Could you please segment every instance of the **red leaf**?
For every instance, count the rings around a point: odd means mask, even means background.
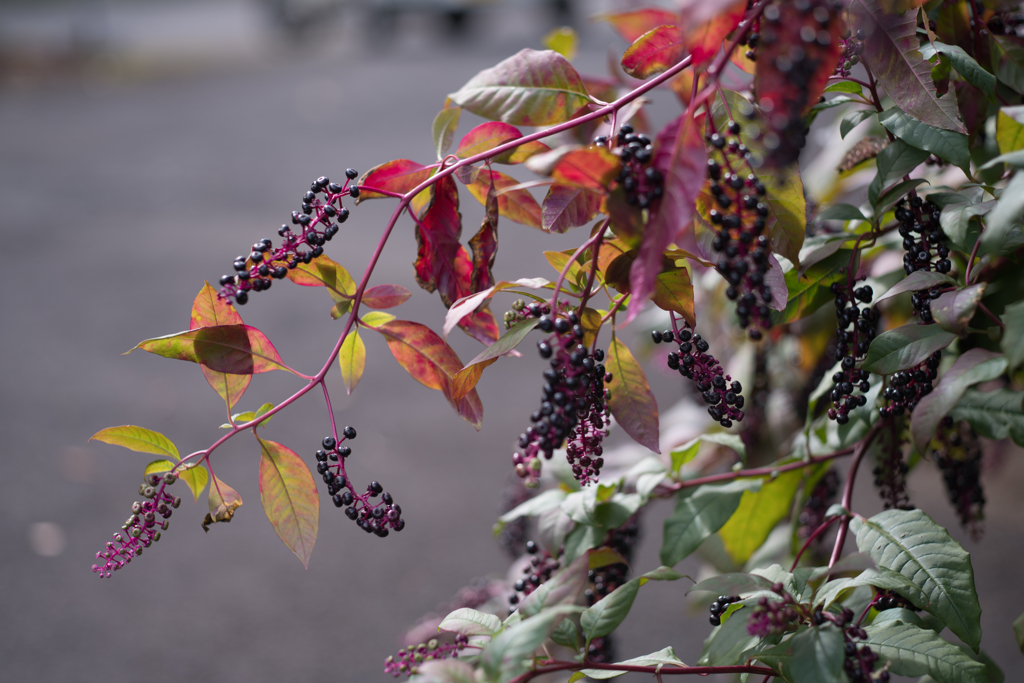
[[[482,418],[482,406],[475,390],[470,390],[458,404],[454,400],[455,391],[454,378],[463,366],[457,355],[443,339],[427,327],[415,322],[393,320],[375,329],[385,335],[390,350],[395,358],[412,377],[428,388],[442,391],[453,407],[462,417],[479,429]]]
[[[550,187],[542,205],[542,228],[548,232],[557,233],[563,233],[573,228],[587,224],[600,212],[602,196],[598,193],[581,188],[555,182]]]
[[[405,288],[397,285],[380,285],[369,288],[365,291],[361,302],[372,308],[379,309],[385,309],[395,307],[403,303],[411,297],[411,292]]]
[[[661,73],[678,63],[686,56],[687,50],[682,30],[676,25],[664,25],[653,29],[636,40],[624,53],[621,63],[623,70],[631,76],[642,79]]]
[[[746,12],[747,0],[733,0],[723,7],[721,2],[709,3],[705,0],[704,5],[717,5],[718,8],[710,18],[704,18],[708,13],[699,11],[682,12],[686,23],[685,39],[688,50],[692,56],[694,65],[699,66],[713,58],[722,47],[727,35],[736,28]]]
[[[664,194],[660,201],[652,210],[637,256],[630,269],[630,284],[631,294],[626,323],[632,321],[640,311],[655,288],[656,279],[662,268],[662,253],[692,221],[695,201],[704,181],[707,157],[702,133],[704,120],[702,115],[690,120],[685,113],[665,127],[657,136],[653,166],[661,172],[664,178]]]
[[[494,286],[495,282],[491,271],[498,246],[498,236],[497,231],[499,210],[494,185],[491,183],[484,203],[486,208],[484,217],[479,230],[469,242],[472,253],[472,260],[473,268],[471,278],[471,287],[474,293]]]
[[[641,36],[659,26],[666,25],[675,25],[679,23],[680,19],[677,13],[657,8],[647,8],[639,10],[596,15],[594,19],[606,22],[625,40],[630,43],[634,43]]]
[[[635,359],[626,345],[613,338],[608,351],[606,362],[607,371],[613,376],[607,386],[610,393],[609,407],[616,420],[626,433],[633,439],[656,453],[660,453],[658,407],[642,369]]]
[[[152,339],[145,340],[129,351],[140,349],[165,357],[199,363],[217,372],[239,375],[248,375],[275,370],[287,370],[276,349],[266,336],[256,328],[245,325],[220,325],[200,328]]]
[[[318,532],[319,510],[319,498],[314,480],[308,468],[300,456],[284,446],[275,442],[259,439],[262,450],[259,471],[259,484],[261,499],[264,509],[277,534],[308,569],[308,563]]]
[[[424,166],[414,161],[403,159],[398,159],[378,165],[366,173],[359,181],[360,195],[356,201],[357,205],[364,200],[382,198],[388,196],[369,190],[366,186],[396,193],[405,194],[429,178],[435,170],[435,166]],[[411,204],[417,215],[421,215],[429,203],[432,192],[431,187],[419,193],[413,200]]]
[[[516,128],[506,123],[493,121],[484,123],[474,128],[465,135],[460,142],[455,154],[463,160],[495,148],[504,143],[522,137],[521,132]]]
[[[219,298],[216,292],[207,281],[194,301],[191,314],[190,329],[221,325],[240,325],[244,322],[235,308]],[[215,371],[205,366],[201,366],[201,371],[210,385],[225,401],[230,411],[245,392],[251,381],[251,374],[235,375]]]
[[[541,208],[534,197],[524,188],[503,192],[496,196],[498,210],[501,216],[530,227],[541,229]],[[520,184],[516,180],[497,171],[480,169],[475,178],[467,187],[471,194],[482,204],[486,204],[486,199],[489,189],[493,185],[497,192]]]
[[[551,175],[557,182],[605,193],[611,181],[621,170],[621,159],[605,147],[588,147],[572,150],[561,156],[554,165]]]

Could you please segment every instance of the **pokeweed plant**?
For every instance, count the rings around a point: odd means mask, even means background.
[[[391,160],[361,175],[348,168],[341,183],[317,177],[275,239],[257,235],[215,287],[205,283],[192,305],[190,330],[140,342],[136,349],[197,364],[228,407],[224,436],[182,458],[170,439],[136,425],[106,428],[92,438],[154,455],[126,522],[99,553],[93,571],[107,578],[157,543],[182,499],[169,488],[182,479],[197,500],[209,486],[204,527],[232,520],[243,500],[213,472],[215,451],[246,430],[258,444],[260,502],[281,540],[307,565],[318,531],[320,499],[310,464],[324,481],[327,499],[367,532],[381,537],[404,530],[407,514],[379,482],[355,483],[346,468],[357,429],[338,426],[325,379],[337,360],[348,392],[356,390],[365,368],[365,335],[379,334],[411,378],[442,394],[458,416],[480,430],[484,411],[475,387],[493,362],[535,364],[542,393],[510,458],[521,481],[495,531],[519,562],[514,579],[468,590],[436,625],[438,636],[389,656],[384,671],[425,681],[525,681],[558,671],[570,681],[636,672],[665,676],[731,673],[796,682],[885,681],[898,674],[944,683],[1003,680],[981,648],[980,607],[969,554],[909,498],[904,479],[913,466],[938,466],[957,516],[978,537],[986,503],[980,475],[984,453],[1004,439],[1024,446],[1024,280],[1017,271],[1024,243],[1024,46],[1021,14],[976,0],[680,0],[675,11],[651,8],[599,16],[630,44],[611,78],[581,76],[571,65],[572,35],[558,34],[544,51],[527,49],[480,73],[449,97],[432,125],[437,161]],[[673,567],[695,552],[716,572],[687,591],[720,596],[709,605],[711,629],[698,662],[684,665],[670,647],[621,661],[611,640],[645,582],[681,579]],[[276,281],[325,289],[344,328],[321,368],[309,376],[287,366],[265,333],[244,323],[238,309]],[[440,332],[385,312],[412,297],[401,285],[370,283],[396,224],[415,227],[415,280],[449,307]],[[503,219],[553,234],[584,228],[578,249],[544,253],[558,275],[496,282],[492,273]],[[681,384],[711,417],[689,443],[676,443],[659,429],[659,410],[637,355],[690,380]],[[358,282],[326,252],[359,202],[395,199],[394,210]],[[309,391],[323,392],[330,433],[302,455],[256,431]],[[821,194],[853,202],[816,206],[807,199],[796,162],[813,131],[828,146],[859,136],[839,163],[841,185]],[[660,566],[630,578],[632,553],[647,505],[667,498],[675,505],[662,530]],[[302,382],[295,394],[253,412],[234,412],[255,373],[289,371]],[[866,518],[850,507],[857,471],[870,466],[886,511]],[[652,128],[644,96],[656,89],[673,91],[682,112]],[[464,247],[459,203],[466,191],[484,206],[483,223]],[[612,458],[603,441],[619,427],[648,455]],[[458,327],[485,347],[465,364],[445,340]],[[621,333],[628,324],[651,329],[652,346],[634,354]],[[508,359],[528,336],[534,340],[541,361]],[[484,118],[450,149],[463,111]],[[514,295],[500,327],[489,305],[498,295]],[[772,416],[773,395],[795,409]],[[518,166],[534,174],[526,181],[505,172]],[[849,537],[858,551],[843,555]]]

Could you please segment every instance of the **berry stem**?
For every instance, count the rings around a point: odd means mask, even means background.
[[[597,238],[592,245],[591,256],[592,261],[587,283],[586,287],[582,295],[579,307],[581,314],[591,296],[593,284],[596,276],[598,261],[598,256],[605,232],[611,219],[606,219],[600,227],[596,236]]]
[[[322,387],[331,425],[332,435],[337,442],[338,439],[338,433],[332,404],[325,381],[320,382]]]
[[[791,567],[790,573],[795,570],[801,557],[814,541],[816,539],[830,528],[841,516],[837,515],[829,518],[818,527],[807,539],[795,557]]]
[[[808,467],[840,457],[846,456],[855,451],[855,447],[848,447],[820,456],[813,456],[807,459],[777,466],[769,466],[758,468],[728,472],[686,480],[678,483],[668,489],[672,493],[684,488],[688,488],[710,483],[715,483],[744,478],[769,476],[796,469]]]
[[[879,432],[884,421],[880,418],[870,429],[863,439],[857,444],[844,487],[841,503],[843,508],[847,511],[851,509],[853,490],[858,468],[871,443]],[[843,515],[831,557],[828,566],[833,567],[840,557],[847,535],[850,519],[850,515]]]

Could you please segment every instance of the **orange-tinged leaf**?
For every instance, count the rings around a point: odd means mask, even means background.
[[[395,193],[406,194],[432,176],[437,166],[424,166],[414,161],[403,159],[398,159],[381,164],[367,172],[359,181],[360,195],[356,202],[357,206],[362,200],[381,198],[388,196],[367,188],[375,188]],[[431,204],[434,190],[432,186],[420,192],[412,199],[410,205],[416,215],[420,217]]]
[[[522,137],[522,133],[515,127],[499,121],[491,121],[479,125],[468,132],[461,140],[455,154],[462,159],[472,157],[495,148],[504,143]]]
[[[665,71],[679,62],[686,56],[687,51],[682,30],[676,25],[663,25],[653,29],[636,40],[624,53],[621,64],[624,71],[633,77],[644,79]]]
[[[633,44],[636,40],[656,27],[664,25],[677,25],[680,20],[679,14],[659,8],[647,8],[645,9],[596,15],[592,19],[607,22],[624,40]]]
[[[356,290],[356,284],[346,269],[325,255],[313,259],[309,264],[299,263],[295,268],[288,271],[287,278],[296,284],[303,286],[316,287],[326,287],[329,294],[336,303],[352,298]]]
[[[497,361],[497,356],[469,365],[458,372],[453,379],[452,399],[456,402],[461,402],[474,389],[482,375],[484,369]]]
[[[685,268],[663,272],[658,275],[652,301],[660,308],[680,314],[691,327],[695,326],[693,287],[690,280],[689,273]]]
[[[551,175],[557,182],[603,193],[607,191],[608,186],[621,169],[621,159],[606,148],[594,146],[572,150],[560,157],[553,167]]]
[[[190,329],[209,326],[224,325],[239,325],[244,323],[235,308],[217,296],[217,292],[206,281],[203,288],[194,300],[191,315]],[[235,375],[218,372],[201,365],[202,373],[210,385],[225,401],[230,412],[245,392],[251,381],[251,375]]]
[[[694,65],[698,66],[708,61],[716,55],[722,47],[728,34],[736,28],[746,12],[747,0],[736,0],[723,10],[719,11],[714,17],[702,22],[693,20],[693,17],[687,17],[693,23],[687,23],[685,28],[687,48],[693,58]]]
[[[613,337],[608,352],[605,364],[608,372],[612,375],[612,380],[607,385],[610,395],[609,406],[615,419],[631,438],[656,453],[660,453],[658,407],[642,369],[625,344]]]
[[[355,389],[360,380],[365,368],[366,354],[365,345],[358,333],[358,329],[354,327],[345,338],[340,349],[338,359],[343,380],[349,395]]]
[[[565,58],[551,50],[538,51],[530,49],[524,49],[493,67],[479,72],[457,92],[449,95],[452,100],[467,110],[482,117],[515,125],[542,126],[558,124],[569,120],[592,100],[577,72]]]
[[[602,196],[597,192],[556,182],[550,186],[542,204],[542,229],[554,233],[563,233],[573,228],[588,224],[600,212]]]
[[[395,307],[402,304],[411,297],[411,292],[406,288],[396,285],[379,285],[366,289],[362,298],[362,303],[372,308],[379,309],[385,309]]]
[[[114,445],[118,445],[134,451],[167,457],[176,462],[180,460],[179,452],[175,445],[161,433],[141,427],[129,425],[104,428],[89,438],[89,441],[95,440]]]
[[[208,497],[209,511],[202,524],[203,530],[208,532],[210,524],[222,522],[230,522],[237,508],[242,505],[242,500],[238,492],[213,475]]]
[[[523,144],[515,148],[493,158],[491,162],[513,165],[522,163],[535,155],[551,151],[549,146],[542,142],[535,140]]]
[[[534,197],[526,189],[517,189],[505,192],[501,191],[519,184],[516,180],[500,172],[481,169],[478,174],[475,181],[467,186],[471,194],[482,204],[486,206],[487,195],[492,182],[496,191],[501,193],[496,195],[499,214],[504,217],[527,226],[541,229],[541,208]]]
[[[485,214],[478,232],[470,239],[469,244],[472,256],[472,270],[470,280],[471,291],[478,292],[492,287],[495,283],[492,270],[498,246],[498,238],[499,204],[493,183],[488,188],[484,203],[485,209]]]
[[[126,353],[139,349],[165,357],[199,363],[215,371],[231,374],[254,374],[276,370],[290,371],[283,363],[276,349],[266,336],[256,328],[246,325],[222,325],[199,328],[162,337],[145,340]]]
[[[262,450],[259,473],[259,485],[262,505],[277,534],[285,544],[302,562],[306,568],[317,537],[319,516],[319,499],[314,480],[307,466],[298,455],[283,445],[270,441],[259,439]]]

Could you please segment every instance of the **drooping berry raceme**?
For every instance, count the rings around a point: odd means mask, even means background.
[[[645,135],[635,133],[633,127],[627,124],[622,126],[614,139],[616,144],[612,148],[620,157],[622,168],[615,181],[624,189],[626,202],[630,205],[645,209],[663,196],[663,175],[651,163],[653,156],[653,148],[651,140]],[[601,136],[594,140],[597,145],[611,147],[609,138]]]
[[[957,424],[947,415],[932,442],[933,449],[932,456],[942,473],[950,501],[957,513],[962,525],[969,530],[974,540],[979,540],[983,533],[982,522],[984,518],[984,508],[986,500],[980,479],[982,455],[981,445],[977,435],[967,422]]]
[[[900,223],[898,230],[903,240],[905,272],[909,275],[919,271],[932,271],[945,274],[951,270],[952,264],[948,257],[950,251],[939,223],[940,211],[937,206],[914,195],[908,200],[902,199],[896,204],[895,217]],[[913,293],[912,302],[915,311],[923,323],[933,323],[929,304],[941,294],[942,285]]]
[[[464,650],[468,644],[468,636],[457,634],[453,642],[443,643],[436,639],[399,650],[396,655],[388,657],[385,661],[385,672],[396,677],[403,675],[412,675],[417,673],[417,667],[424,662],[458,657],[460,651]]]
[[[937,372],[941,359],[941,352],[935,352],[924,361],[909,370],[894,373],[889,379],[889,385],[882,394],[889,404],[879,409],[882,417],[893,416],[897,417],[913,412],[921,398],[933,391],[933,383],[937,376]]]
[[[717,360],[708,352],[709,344],[697,334],[685,328],[677,333],[671,330],[652,332],[652,338],[655,343],[679,341],[679,350],[668,355],[667,363],[669,368],[678,371],[682,376],[695,382],[708,408],[708,414],[726,428],[743,419],[744,398],[741,394],[742,386],[740,382],[732,380],[731,376],[726,374]]]
[[[639,536],[640,528],[636,514],[620,527],[612,530],[606,536],[603,546],[616,551],[627,562],[608,565],[588,571],[588,587],[583,591],[587,606],[591,606],[628,581],[633,551]],[[587,657],[590,661],[599,663],[617,661],[613,633],[601,638],[593,638],[588,645]]]
[[[716,268],[728,283],[727,297],[738,302],[736,310],[740,326],[747,329],[751,339],[758,341],[771,326],[769,305],[772,297],[765,278],[770,268],[770,241],[765,233],[769,208],[765,200],[766,188],[753,172],[750,152],[738,138],[742,128],[734,121],[727,122],[725,131],[715,131],[713,121],[708,117],[712,132],[708,137],[709,149],[707,172],[710,182],[709,189],[718,208],[710,210],[708,216],[715,232],[712,248],[719,254]]]
[[[555,451],[566,443],[567,459],[576,479],[584,485],[596,480],[604,464],[602,442],[610,422],[610,413],[606,403],[609,396],[604,384],[612,379],[602,363],[605,354],[600,348],[590,352],[582,343],[584,332],[576,313],[572,312],[565,317],[551,314],[550,307],[535,303],[526,309],[531,316],[538,318],[538,327],[548,335],[537,344],[541,358],[549,359],[550,367],[543,372],[544,381],[540,408],[531,415],[532,424],[519,438],[518,445],[521,450],[514,453],[513,461],[517,475],[525,479],[528,486],[536,486],[541,468],[541,458],[550,459]]]
[[[345,515],[365,531],[381,537],[389,536],[390,530],[398,532],[405,528],[405,520],[401,517],[402,509],[377,481],[372,481],[363,492],[357,491],[346,473],[346,461],[353,451],[345,442],[356,438],[356,429],[346,425],[340,439],[330,436],[324,438],[322,444],[323,448],[316,451],[317,471],[323,478],[332,501],[337,508],[344,508]],[[375,500],[380,495],[380,503]]]
[[[830,396],[833,406],[828,411],[828,417],[843,425],[849,421],[849,413],[852,409],[867,404],[865,395],[870,389],[869,381],[870,373],[857,367],[863,360],[874,337],[879,316],[877,310],[871,306],[858,307],[857,302],[868,304],[873,296],[872,288],[867,285],[855,288],[850,284],[844,287],[839,283],[833,283],[832,287],[837,311],[837,338],[836,357],[841,361],[841,369],[832,375],[834,386]],[[853,395],[859,389],[860,395]]]
[[[864,43],[865,35],[863,30],[859,29],[854,32],[847,29],[843,33],[843,37],[839,42],[841,53],[839,60],[833,73],[833,77],[846,78],[851,75],[851,71],[856,65],[860,63],[860,56],[864,51]]]
[[[552,557],[547,551],[542,549],[533,541],[528,541],[526,545],[526,552],[531,556],[528,564],[524,566],[522,572],[524,576],[516,580],[513,586],[513,590],[508,599],[510,613],[515,611],[522,599],[529,595],[552,576],[561,566],[560,561]]]
[[[177,477],[172,471],[162,474],[148,474],[139,489],[139,493],[143,500],[132,503],[132,514],[121,528],[95,557],[104,563],[92,565],[92,570],[103,578],[109,578],[113,572],[123,567],[152,544],[160,540],[162,532],[169,527],[168,519],[181,502],[181,498],[170,495],[165,488],[175,483]]]
[[[873,469],[874,483],[886,509],[898,509],[909,510],[914,508],[909,499],[906,487],[906,476],[909,469],[904,456],[904,431],[907,420],[895,417],[889,417],[876,439],[874,451],[876,464]]]
[[[286,278],[288,270],[296,268],[300,263],[309,263],[323,252],[323,245],[332,239],[349,216],[349,210],[341,204],[344,197],[359,198],[359,187],[351,183],[359,174],[353,169],[347,169],[345,183],[340,185],[323,176],[314,181],[302,199],[301,211],[292,212],[291,225],[283,224],[278,231],[283,243],[275,249],[271,239],[265,238],[254,244],[249,255],[238,255],[233,263],[234,273],[220,277],[220,298],[242,305],[246,304],[250,292],[262,291],[271,287],[273,279]]]

